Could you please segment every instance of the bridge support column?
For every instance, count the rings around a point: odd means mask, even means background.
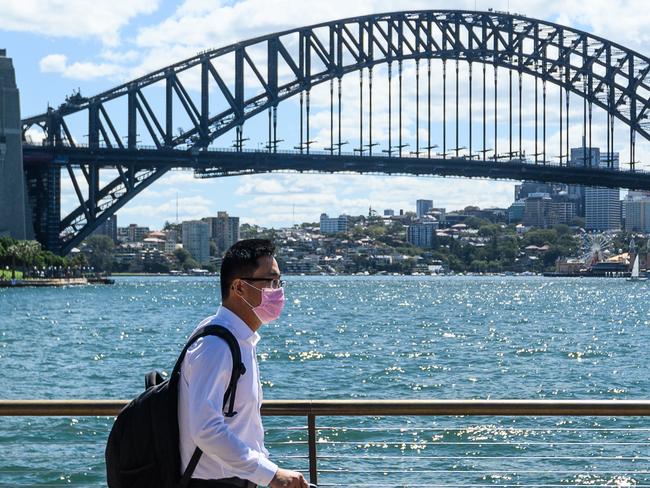
[[[24,239],[33,238],[32,223],[26,218],[29,214],[26,207],[25,184],[23,169],[22,143],[19,94],[15,80],[15,74],[11,58],[6,57],[6,49],[0,49],[0,235],[7,235],[16,239]]]
[[[47,249],[58,254],[61,246],[59,235],[61,218],[60,214],[61,172],[59,166],[49,165],[29,166],[25,171],[29,207],[32,208],[35,238]]]

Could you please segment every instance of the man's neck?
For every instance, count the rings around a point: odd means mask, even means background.
[[[234,303],[230,300],[227,300],[222,303],[223,308],[224,307],[241,319],[254,333],[260,328],[262,324],[252,310],[248,308],[245,308],[238,303]]]

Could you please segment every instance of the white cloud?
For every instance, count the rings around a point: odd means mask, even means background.
[[[132,205],[128,205],[119,211],[119,215],[127,220],[131,219],[138,222],[144,222],[143,217],[148,216],[155,215],[157,220],[164,221],[176,221],[176,199],[158,203],[138,202]],[[178,202],[179,216],[179,221],[199,219],[213,214],[213,204],[211,200],[203,196],[192,196],[186,197],[184,196],[179,198]]]
[[[67,63],[67,56],[60,54],[50,54],[41,59],[39,63],[39,67],[41,72],[48,73],[62,73],[65,71]]]
[[[506,207],[512,202],[514,184],[510,182],[453,178],[448,179],[425,177],[355,175],[312,175],[286,174],[282,175],[255,175],[246,177],[236,191],[236,195],[247,196],[246,200],[237,205],[238,209],[246,215],[242,217],[242,221],[268,226],[289,225],[295,217],[295,223],[317,220],[322,211],[334,216],[343,213],[351,215],[366,215],[370,206],[380,212],[387,208],[409,210],[414,210],[416,198],[434,199],[434,205],[451,209],[461,209],[469,205]],[[480,202],[477,201],[477,195],[481,195]],[[251,211],[260,208],[258,212]]]
[[[106,49],[101,52],[100,56],[104,59],[110,62],[115,63],[131,63],[136,61],[140,59],[141,53],[136,50],[128,50],[123,52],[115,50]]]
[[[29,32],[41,35],[84,39],[89,38],[98,38],[106,45],[114,46],[119,44],[119,30],[130,22],[132,18],[142,14],[149,14],[155,11],[158,7],[159,0],[95,0],[91,2],[84,0],[49,1],[45,2],[36,0],[0,0],[0,9],[2,16],[1,28],[4,30]]]
[[[119,30],[136,15],[152,11],[159,2],[133,0],[128,3],[118,0],[110,1],[110,13],[105,12],[106,2],[98,2],[91,19],[86,23],[87,9],[77,0],[59,4],[57,8],[38,6],[42,12],[31,12],[33,1],[21,2],[23,15],[31,21],[17,27],[17,6],[7,9],[4,3],[19,4],[0,0],[3,13],[3,29],[38,31],[42,34],[100,38],[104,44],[97,57],[87,60],[75,60],[72,53],[52,54],[40,60],[41,71],[81,80],[102,77],[124,81],[184,59],[200,51],[261,35],[338,18],[388,11],[422,9],[494,9],[512,11],[582,29],[645,53],[649,52],[647,26],[650,20],[650,11],[641,0],[595,0],[591,2],[558,0],[433,1],[379,0],[343,1],[243,0],[235,3],[212,0],[186,0],[167,17],[155,24],[140,23],[132,39],[126,39],[118,49]],[[214,202],[236,202],[243,220],[268,225],[287,225],[295,212],[296,221],[315,220],[321,211],[332,213],[367,213],[367,207],[412,209],[415,198],[432,198],[435,204],[453,209],[471,204],[505,206],[512,201],[512,183],[480,180],[342,175],[258,175],[238,178],[240,185],[228,193],[211,193],[216,180],[196,180],[190,172],[175,172],[164,177],[120,213],[144,223],[154,215],[175,216],[175,192],[182,198],[204,197],[206,201],[187,201],[186,205],[194,210],[180,211],[186,216],[204,216],[214,212]],[[312,90],[311,138],[319,141],[313,148],[320,150],[329,144],[329,87],[327,83]],[[358,130],[358,74],[352,74],[344,78],[342,129],[351,142],[343,149],[351,152]],[[388,135],[385,68],[376,68],[373,139],[386,148]],[[414,148],[415,117],[413,63],[405,63],[403,138]],[[296,144],[297,99],[280,105],[280,138],[287,138],[284,148]],[[531,102],[532,84],[529,78],[525,81],[524,126],[524,145],[531,154],[534,107]],[[580,144],[582,103],[573,95],[571,109],[571,146]],[[436,125],[441,117],[441,72],[434,71],[432,115]],[[245,126],[246,135],[252,137],[249,148],[266,139],[264,113],[257,127],[252,121]],[[500,102],[499,118],[504,124],[499,130],[499,149],[503,152],[508,146],[504,131],[508,104]],[[547,153],[554,156],[560,154],[557,127],[549,127]],[[461,85],[460,106],[461,124],[467,124],[468,104],[466,86]],[[479,106],[473,113],[475,150],[482,146],[478,126],[481,117]],[[628,139],[622,123],[617,122],[616,148],[622,151]],[[549,91],[549,117],[556,117],[557,91]],[[454,146],[453,112],[449,112],[447,149]],[[198,86],[198,70],[182,78],[188,89]],[[488,118],[493,114],[491,72],[488,67]],[[603,146],[604,127],[601,120],[594,125],[594,137]],[[503,71],[500,80],[500,101],[507,92],[507,73]],[[448,83],[448,111],[453,103],[453,76]],[[475,69],[475,103],[480,103],[479,80]],[[647,149],[638,141],[637,155],[648,155]],[[228,133],[218,145],[229,145],[232,138]],[[441,144],[439,124],[433,142]],[[461,79],[465,81],[466,65],[461,63]],[[224,78],[231,76],[232,66],[226,66]],[[421,147],[426,135],[420,125]],[[396,145],[397,133],[394,129],[392,142]],[[394,77],[393,92],[395,97],[397,85]],[[161,203],[162,197],[174,202]],[[427,92],[420,90],[421,101]],[[191,95],[197,100],[198,94],[192,90]],[[493,138],[490,126],[487,138]],[[421,122],[427,113],[421,112]]]
[[[90,80],[96,78],[109,78],[118,79],[120,74],[124,73],[124,68],[119,65],[111,63],[75,62],[71,64],[67,64],[67,56],[59,54],[52,54],[46,56],[40,60],[39,65],[41,72],[46,73],[57,73],[66,78],[81,80]]]

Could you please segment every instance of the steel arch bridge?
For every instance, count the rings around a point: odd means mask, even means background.
[[[637,137],[650,141],[650,59],[621,45],[573,28],[502,12],[446,11],[415,11],[370,15],[329,22],[268,35],[199,54],[92,97],[75,94],[57,108],[23,120],[24,161],[37,236],[48,248],[66,253],[146,187],[174,168],[192,168],[200,178],[289,170],[303,172],[348,172],[502,178],[650,190],[650,175],[636,166]],[[310,129],[312,87],[329,83],[329,142],[324,151],[313,151]],[[373,69],[384,68],[388,77],[388,132],[383,151],[373,139]],[[403,63],[414,62],[416,81],[415,151],[406,152],[402,112]],[[299,97],[299,141],[292,151],[283,150],[278,134],[278,108],[291,97]],[[343,134],[341,116],[343,76],[359,72],[358,131]],[[522,76],[534,78],[534,148],[522,135]],[[432,130],[431,60],[442,63],[442,127]],[[244,124],[256,116],[267,113],[264,148],[245,150]],[[547,119],[547,84],[559,92],[555,122],[560,155],[554,158],[549,155],[551,125]],[[68,173],[79,205],[61,219],[59,206],[61,170]],[[469,117],[459,127],[459,60],[468,65]],[[592,124],[596,106],[606,117],[606,136],[597,141],[606,148],[600,160],[592,155]],[[570,138],[576,117],[570,109],[582,111],[578,126],[582,136],[582,157],[571,156]],[[508,102],[505,109],[497,96],[499,68],[507,71]],[[627,164],[619,166],[614,146],[620,147],[620,130],[624,128]],[[216,149],[215,145],[226,133],[236,136],[232,148]],[[342,152],[346,137],[354,137],[357,146],[352,153]],[[454,98],[448,103],[448,79],[455,81]],[[43,131],[42,144],[32,143],[35,131]],[[455,61],[455,76],[447,71],[447,61]],[[74,134],[88,135],[87,143],[79,144]],[[570,105],[571,95],[577,96],[578,106]],[[419,92],[423,76],[426,94]],[[456,124],[449,128],[447,113]]]

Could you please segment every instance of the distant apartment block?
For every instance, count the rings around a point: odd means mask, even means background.
[[[421,218],[427,214],[433,207],[433,200],[417,199],[416,202],[416,214],[418,218]]]
[[[182,222],[182,234],[183,246],[192,256],[195,260],[201,264],[207,264],[210,259],[209,235],[210,231],[209,224],[205,222],[196,220],[192,221],[186,221]]]
[[[173,253],[176,249],[178,241],[178,234],[176,230],[172,229],[167,230],[163,231],[165,236],[165,253]]]
[[[630,191],[627,196],[623,201],[623,205],[625,217],[625,223],[624,227],[627,232],[637,232],[650,233],[650,193],[644,192]]]
[[[432,248],[435,241],[436,231],[438,228],[438,222],[432,221],[413,224],[407,227],[407,242],[415,246],[422,248]]]
[[[201,219],[209,225],[209,239],[215,242],[220,253],[224,252],[234,244],[240,240],[240,230],[239,217],[230,217],[226,211],[219,211],[216,217],[209,217]]]
[[[136,224],[131,224],[127,227],[117,227],[117,236],[119,241],[127,243],[131,243],[142,242],[145,237],[150,233],[150,227],[139,226]]]
[[[551,222],[551,213],[552,199],[548,193],[531,193],[525,200],[523,220],[523,224],[527,226],[534,227],[545,228],[549,226]]]
[[[562,224],[571,224],[577,215],[577,205],[576,201],[569,198],[567,194],[562,194],[552,196],[550,223],[551,225]]]
[[[347,232],[347,228],[348,220],[346,215],[341,215],[338,217],[330,217],[324,213],[320,217],[320,227],[319,227],[321,234],[330,234],[343,233]]]
[[[118,243],[118,235],[117,216],[118,215],[114,214],[105,221],[94,231],[93,231],[92,235],[103,235],[111,238],[114,242]]]

